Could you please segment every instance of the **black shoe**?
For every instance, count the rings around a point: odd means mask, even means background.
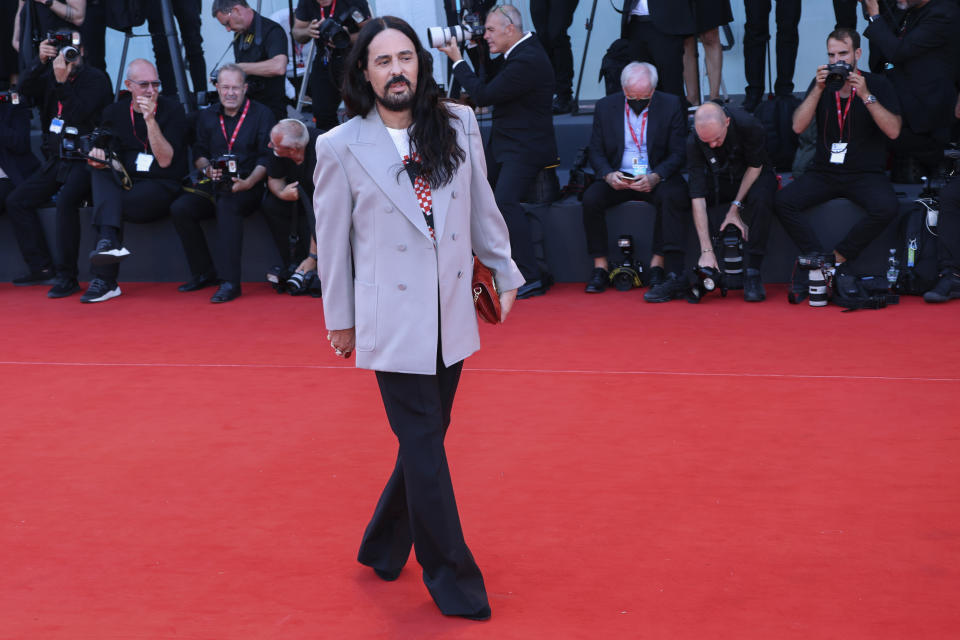
[[[565,97],[555,96],[552,103],[552,113],[555,115],[565,114],[571,112],[572,108],[572,97],[563,96]]]
[[[192,277],[189,281],[179,286],[177,291],[184,292],[191,292],[210,286],[218,285],[218,280],[216,274],[200,274],[202,275]]]
[[[398,569],[394,571],[389,571],[373,568],[376,575],[380,578],[385,581],[393,581],[397,580],[402,570],[403,569]]]
[[[487,605],[475,613],[469,614],[453,614],[453,615],[467,619],[477,621],[485,621],[490,619],[492,614],[490,607]]]
[[[67,297],[75,293],[80,291],[80,287],[76,278],[69,276],[58,276],[53,286],[47,293],[47,297],[54,299]]]
[[[225,281],[221,283],[218,289],[210,300],[213,303],[222,303],[232,301],[241,295],[241,287]]]
[[[538,280],[527,282],[518,289],[517,296],[518,299],[527,299],[536,296],[544,295],[553,284],[553,276],[544,272]]]
[[[606,269],[599,267],[595,267],[592,272],[592,275],[585,288],[585,292],[590,293],[600,293],[606,290],[609,280],[609,274]]]
[[[108,282],[100,278],[94,278],[90,283],[88,289],[82,296],[80,300],[83,303],[93,303],[105,301],[118,296],[122,293],[116,282]]]
[[[744,300],[748,302],[757,302],[764,301],[766,296],[764,287],[761,281],[760,271],[757,269],[747,268],[744,282]]]
[[[655,266],[657,267],[651,267],[649,271],[649,279],[647,284],[651,289],[664,282],[665,278],[665,273],[663,267]]]
[[[754,96],[748,95],[745,99],[741,106],[743,110],[753,113],[757,109],[760,104],[762,100],[762,95],[758,96]]]
[[[38,271],[32,271],[25,275],[13,279],[12,282],[15,286],[50,285],[55,284],[55,272],[49,268]]]
[[[101,238],[98,242],[95,250],[91,252],[90,257],[91,264],[98,265],[106,265],[119,263],[131,253],[125,248],[106,238]]]
[[[960,274],[950,271],[944,271],[940,276],[934,288],[923,294],[924,300],[929,303],[939,303],[946,302],[952,299],[960,298]]]
[[[808,297],[809,291],[809,274],[808,270],[795,267],[792,278],[791,287],[788,293],[788,302],[791,304],[798,304]]]
[[[688,288],[688,284],[685,279],[680,278],[677,274],[670,272],[667,275],[665,280],[644,294],[644,298],[647,302],[658,303],[686,297]]]

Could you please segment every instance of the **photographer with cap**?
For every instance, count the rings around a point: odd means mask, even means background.
[[[187,130],[186,118],[181,104],[174,98],[160,95],[160,84],[156,68],[146,60],[136,59],[129,64],[124,85],[130,94],[104,109],[100,128],[109,133],[111,143],[105,148],[93,148],[89,162],[94,205],[93,224],[98,239],[91,257],[93,279],[80,301],[87,303],[101,302],[120,295],[121,291],[117,283],[120,261],[130,253],[122,245],[123,221],[138,223],[151,222],[167,215],[171,205],[181,192],[180,180],[187,172],[187,150],[183,145]]]
[[[718,269],[718,261],[712,244],[707,204],[731,203],[719,227],[721,234],[729,225],[738,229],[745,242],[744,301],[759,302],[765,299],[760,270],[769,234],[777,185],[776,177],[765,148],[763,124],[745,110],[723,107],[709,101],[698,108],[694,119],[695,129],[687,137],[686,154],[693,218],[701,250],[698,266]]]
[[[70,32],[80,29],[84,23],[88,0],[19,0],[18,9],[14,25],[12,45],[19,53],[20,71],[29,69],[40,53],[34,44],[53,32]]]
[[[852,275],[846,261],[855,259],[868,244],[882,232],[898,212],[898,201],[886,172],[887,142],[898,137],[901,129],[900,104],[890,82],[882,76],[857,70],[857,64],[861,57],[860,36],[856,31],[841,28],[833,31],[827,38],[828,65],[820,65],[805,98],[793,115],[793,130],[799,135],[816,118],[817,141],[814,159],[809,170],[777,193],[775,200],[776,215],[803,255],[822,253],[821,245],[804,212],[814,206],[835,198],[847,198],[864,210],[865,216],[856,223],[834,249],[832,259],[837,266],[837,282],[844,275]],[[807,294],[806,270],[796,270],[794,278],[791,302],[800,302]]]
[[[275,121],[287,117],[287,102],[285,90],[285,77],[288,61],[287,53],[289,49],[288,38],[283,27],[253,10],[245,0],[213,0],[211,13],[228,31],[234,33],[233,48],[236,64],[246,75],[250,99],[260,103],[270,109]]]
[[[79,204],[90,193],[90,176],[85,164],[86,156],[75,149],[80,139],[94,130],[105,107],[111,103],[113,95],[109,80],[103,71],[83,64],[82,51],[71,45],[61,46],[53,39],[40,44],[38,58],[21,80],[20,93],[22,98],[33,100],[39,107],[43,132],[42,149],[44,160],[38,170],[20,184],[7,198],[7,208],[22,255],[30,272],[14,280],[17,285],[54,284],[47,295],[52,298],[64,297],[78,290],[75,284],[78,272]],[[56,230],[60,256],[56,267],[45,238],[37,209],[46,203],[56,194]]]
[[[270,132],[275,122],[269,108],[247,97],[246,75],[238,65],[226,64],[219,69],[217,84],[219,104],[200,111],[197,116],[194,149],[195,167],[203,176],[196,189],[180,195],[170,208],[174,224],[183,245],[192,276],[191,280],[179,287],[180,292],[190,292],[219,283],[219,287],[210,300],[214,303],[228,302],[241,295],[241,255],[244,218],[256,211],[262,199],[270,151],[268,147]],[[200,221],[212,217],[216,218],[218,257],[216,264],[211,256]]]
[[[299,0],[295,13],[295,20],[292,32],[294,39],[301,44],[313,39],[316,48],[309,80],[309,93],[316,126],[325,131],[338,125],[337,112],[341,99],[340,88],[343,80],[345,59],[350,51],[360,29],[372,15],[366,0]]]

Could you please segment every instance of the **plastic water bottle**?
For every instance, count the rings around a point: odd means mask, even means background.
[[[890,292],[894,291],[899,274],[898,263],[896,256],[896,248],[891,248],[889,253],[888,262],[888,269],[886,273],[886,277]]]

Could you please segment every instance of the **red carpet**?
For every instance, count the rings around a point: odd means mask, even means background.
[[[571,638],[949,638],[960,628],[960,418],[959,302],[935,307],[913,298],[887,310],[851,312],[786,305],[783,287],[768,287],[772,300],[756,306],[712,295],[701,304],[644,304],[638,292],[585,296],[580,285],[560,285],[543,298],[520,302],[505,327],[483,327],[484,350],[467,361],[447,444],[465,532],[486,579],[494,617],[486,623],[444,618],[431,603],[413,558],[397,583],[384,583],[354,561],[360,536],[396,454],[371,373],[346,368],[326,346],[320,301],[279,297],[264,285],[246,284],[244,297],[227,305],[209,305],[209,292],[179,295],[171,284],[127,284],[119,299],[98,305],[46,300],[41,289],[0,285],[0,488],[0,639]]]

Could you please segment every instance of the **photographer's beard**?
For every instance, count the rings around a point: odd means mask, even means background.
[[[385,85],[383,95],[375,94],[377,102],[385,108],[391,111],[398,112],[406,111],[412,108],[415,94],[412,86],[409,80],[401,75],[393,78]],[[402,92],[394,92],[389,89],[393,86],[399,84],[406,84],[406,90]]]

